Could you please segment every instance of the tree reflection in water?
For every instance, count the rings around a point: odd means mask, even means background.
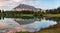
[[[60,17],[45,17],[46,20],[50,20],[55,21],[58,23],[60,23]]]

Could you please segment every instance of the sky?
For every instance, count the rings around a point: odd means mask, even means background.
[[[46,9],[51,9],[56,8],[60,6],[60,0],[0,0],[0,9],[9,10],[10,10],[15,7],[19,5],[20,4],[25,4],[33,6],[37,8]]]

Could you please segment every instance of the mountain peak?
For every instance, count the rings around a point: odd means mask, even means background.
[[[20,4],[16,7],[12,9],[19,11],[24,10],[35,11],[38,9],[33,6],[28,5],[24,4]]]

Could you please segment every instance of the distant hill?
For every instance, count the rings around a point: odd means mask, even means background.
[[[24,4],[21,4],[16,7],[12,9],[15,11],[19,11],[24,10],[34,11],[37,11],[38,9],[32,6]]]

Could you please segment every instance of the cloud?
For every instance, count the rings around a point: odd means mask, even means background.
[[[15,7],[19,5],[20,4],[26,4],[34,6],[38,8],[46,9],[49,8],[54,8],[60,6],[59,2],[60,4],[60,0],[0,0],[0,9],[8,9],[6,8],[12,9],[10,8]],[[52,4],[53,4],[53,5],[52,6]]]
[[[11,3],[13,2],[9,0],[1,0],[3,1],[0,0],[0,6],[5,6]]]
[[[23,0],[10,0],[16,2],[21,2],[25,0]]]
[[[6,5],[6,3],[0,2],[0,6]]]
[[[20,4],[24,4],[33,5],[34,6],[37,0],[0,0],[0,9],[8,9],[6,8],[10,9],[15,7],[19,5]]]
[[[29,3],[29,4],[33,2],[31,1],[37,1],[35,0],[0,0],[0,6],[3,6],[11,4],[12,5],[16,3]]]

